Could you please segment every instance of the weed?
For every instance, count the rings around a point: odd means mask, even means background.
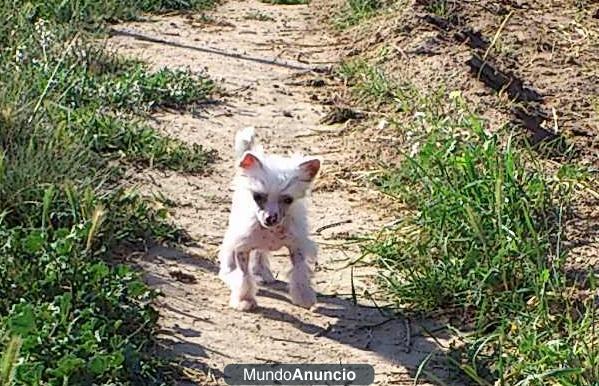
[[[400,170],[390,173],[379,181],[381,187],[402,197],[417,209],[418,215],[412,221],[422,230],[404,243],[395,239],[393,244],[399,248],[392,255],[397,266],[383,258],[382,263],[397,272],[412,273],[416,279],[405,278],[410,285],[393,287],[403,301],[415,303],[424,308],[472,306],[485,309],[482,315],[493,316],[496,308],[500,309],[511,303],[514,290],[522,287],[531,289],[538,271],[551,268],[550,264],[559,260],[545,261],[549,250],[549,237],[557,230],[552,219],[556,214],[551,211],[553,204],[550,199],[553,188],[540,172],[528,171],[520,157],[508,144],[503,149],[496,136],[487,136],[482,129],[482,124],[473,117],[464,117],[458,127],[472,128],[473,134],[432,132],[413,157],[406,160]],[[495,298],[491,305],[483,302],[492,292]],[[415,259],[411,258],[420,251],[430,251]],[[405,282],[393,279],[390,283]],[[534,295],[522,293],[523,297]]]
[[[205,100],[206,96],[212,89],[212,83],[196,77],[188,71],[178,70],[162,69],[154,73],[148,73],[144,66],[138,64],[130,68],[124,68],[116,74],[112,73],[103,76],[83,74],[79,83],[72,86],[64,96],[64,103],[68,106],[74,108],[100,100],[107,106],[134,111],[145,110],[154,110],[160,108],[173,108],[178,109],[191,104]]]
[[[100,3],[93,0],[70,0],[68,1],[34,1],[24,5],[23,10],[41,19],[50,19],[62,23],[72,23],[86,29],[91,29],[107,21],[130,20],[136,19],[140,12],[163,12],[177,10],[188,10],[192,9],[199,10],[211,7],[218,2],[214,0],[128,0],[124,1],[108,0]]]
[[[429,12],[441,17],[447,18],[451,13],[452,9],[451,0],[432,0],[427,2],[425,9]]]
[[[269,21],[274,21],[275,19],[271,16],[265,13],[264,13],[258,11],[254,12],[248,13],[243,17],[248,20]]]
[[[335,25],[339,28],[346,28],[358,24],[362,21],[369,18],[375,14],[378,10],[382,8],[385,3],[383,0],[347,0],[339,15],[334,20]]]
[[[110,114],[99,114],[96,110],[86,109],[79,109],[63,114],[58,122],[63,125],[70,125],[77,135],[81,135],[93,151],[108,157],[115,158],[146,166],[162,168],[192,173],[204,171],[217,154],[213,151],[206,149],[198,144],[188,145],[179,140],[159,135],[156,131],[140,122],[120,119]]]
[[[567,287],[564,269],[565,251],[561,240],[566,212],[572,198],[574,184],[572,168],[568,167],[549,177],[526,149],[516,148],[511,137],[502,142],[498,134],[488,135],[481,120],[474,115],[458,109],[461,113],[441,122],[438,115],[425,113],[420,119],[422,136],[412,155],[407,155],[400,169],[388,171],[376,181],[380,187],[409,205],[414,211],[395,228],[386,230],[378,240],[366,248],[376,256],[381,270],[382,283],[400,306],[423,312],[440,309],[462,310],[462,315],[472,315],[472,324],[466,323],[472,331],[464,339],[467,343],[460,359],[452,361],[474,380],[497,380],[502,384],[538,384],[550,380],[566,385],[590,384],[599,368],[597,363],[599,337],[594,334],[594,298],[588,295],[574,300],[570,294],[577,289]],[[577,343],[583,336],[587,336],[588,345]]]
[[[351,89],[356,97],[358,103],[375,104],[378,108],[387,105],[397,111],[407,111],[412,108],[412,103],[417,97],[417,92],[411,84],[407,83],[401,83],[389,77],[381,70],[373,66],[362,60],[358,59],[353,61],[348,61],[341,64],[337,70],[338,74]]]
[[[19,356],[20,349],[22,344],[22,339],[16,335],[15,337],[11,338],[7,346],[5,351],[0,358],[0,385],[11,385],[14,381],[14,371],[16,367]]]

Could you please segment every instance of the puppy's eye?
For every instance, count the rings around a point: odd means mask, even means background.
[[[282,200],[284,204],[290,205],[293,201],[293,198],[289,196],[283,196]]]
[[[254,192],[253,194],[253,198],[256,203],[260,205],[266,202],[267,197],[265,194],[261,193]]]

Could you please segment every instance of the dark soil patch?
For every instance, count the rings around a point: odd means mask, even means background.
[[[563,0],[546,1],[526,0],[468,2],[447,0],[442,14],[433,13],[438,0],[418,0],[415,5],[387,14],[356,33],[356,41],[348,49],[353,54],[377,56],[383,47],[394,48],[386,56],[383,65],[388,72],[410,80],[421,89],[431,89],[442,84],[451,89],[459,90],[489,121],[492,130],[512,120],[531,132],[533,141],[561,137],[577,148],[580,160],[588,164],[599,164],[599,22],[594,17],[596,10],[589,1],[570,2]]]

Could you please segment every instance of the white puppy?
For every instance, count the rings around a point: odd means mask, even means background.
[[[308,308],[316,303],[316,295],[310,284],[311,270],[308,264],[316,260],[316,245],[309,238],[306,210],[303,202],[320,168],[320,162],[317,158],[300,156],[286,157],[264,154],[260,146],[256,145],[254,129],[250,127],[238,132],[235,139],[235,146],[238,170],[233,183],[234,190],[228,228],[219,252],[220,268],[219,276],[231,289],[230,306],[241,311],[250,310],[256,306],[256,281],[267,283],[275,280],[270,270],[268,262],[268,251],[274,251],[284,247],[289,249],[292,266],[289,281],[289,291],[294,304]]]

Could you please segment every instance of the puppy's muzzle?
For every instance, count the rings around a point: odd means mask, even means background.
[[[266,226],[270,227],[278,224],[279,220],[279,218],[278,214],[275,213],[270,215],[265,218],[264,222]]]

